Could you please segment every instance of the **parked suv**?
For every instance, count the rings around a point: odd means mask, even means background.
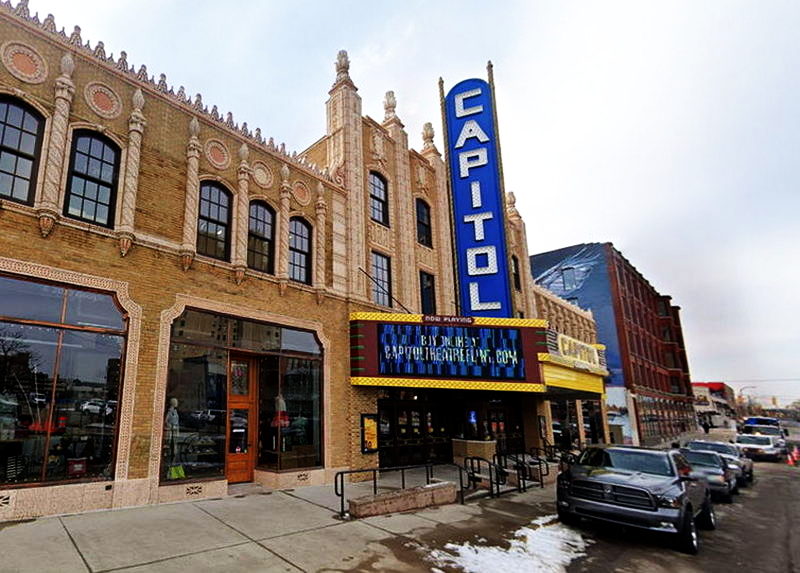
[[[699,545],[696,524],[708,529],[716,528],[716,520],[707,479],[693,472],[690,464],[679,450],[662,450],[625,446],[588,447],[576,458],[569,459],[566,468],[557,478],[557,509],[559,517],[564,523],[575,523],[582,517],[673,534],[680,550],[692,554],[698,553]]]
[[[781,461],[784,456],[784,447],[779,444],[775,436],[740,434],[736,436],[736,443],[742,447],[744,454],[752,459],[768,459],[774,461]]]
[[[746,486],[754,481],[754,468],[753,461],[744,455],[737,445],[731,443],[699,440],[694,440],[685,444],[687,449],[699,451],[711,451],[715,452],[724,458],[733,468],[739,486]]]

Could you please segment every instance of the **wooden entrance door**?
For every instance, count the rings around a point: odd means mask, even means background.
[[[228,402],[228,444],[226,464],[226,476],[229,483],[252,482],[256,458],[257,402],[257,374],[258,362],[250,358],[232,356],[230,362]]]

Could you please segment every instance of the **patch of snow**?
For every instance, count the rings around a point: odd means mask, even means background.
[[[461,567],[467,573],[506,573],[510,571],[521,571],[543,573],[564,573],[568,565],[575,559],[586,555],[585,549],[592,542],[583,538],[580,533],[560,523],[555,515],[535,519],[531,524],[516,531],[507,548],[488,546],[476,546],[469,543],[461,544],[446,544],[443,550],[431,550],[430,557],[437,565]]]

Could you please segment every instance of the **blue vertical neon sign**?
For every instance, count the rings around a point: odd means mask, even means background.
[[[445,99],[445,110],[448,151],[452,186],[456,252],[462,314],[470,316],[513,317],[504,226],[505,215],[502,201],[491,89],[488,83],[479,79],[468,79],[459,83],[450,90]]]

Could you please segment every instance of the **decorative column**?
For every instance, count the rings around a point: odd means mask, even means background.
[[[249,209],[249,178],[251,170],[248,163],[249,150],[246,144],[242,144],[239,150],[240,163],[237,171],[238,177],[238,191],[236,199],[236,206],[234,224],[234,235],[233,240],[234,250],[232,259],[234,267],[234,279],[237,285],[241,284],[244,279],[247,266],[247,252]]]
[[[192,118],[189,125],[190,136],[187,148],[187,172],[183,237],[180,254],[183,271],[189,270],[196,253],[196,242],[199,196],[199,158],[201,150],[201,145],[198,137],[200,128],[197,118]]]
[[[318,305],[322,302],[326,284],[325,270],[326,266],[326,229],[327,205],[324,194],[324,187],[322,183],[318,181],[317,188],[317,197],[315,205],[316,211],[315,240],[315,263],[314,286],[316,291]]]
[[[134,237],[134,221],[140,161],[142,137],[146,121],[142,111],[145,101],[141,90],[137,89],[132,98],[133,110],[129,119],[128,143],[119,232],[118,232],[120,253],[123,257],[127,254],[132,245]]]
[[[286,288],[288,284],[289,232],[290,192],[291,187],[289,181],[290,171],[287,164],[283,164],[280,170],[281,179],[280,196],[280,211],[278,225],[278,232],[276,244],[278,251],[278,256],[277,258],[278,266],[276,274],[278,278],[281,296],[285,293]]]
[[[65,53],[60,62],[61,75],[55,80],[55,107],[51,123],[44,182],[41,197],[37,211],[41,235],[46,238],[52,230],[59,213],[58,207],[64,158],[66,153],[67,135],[71,105],[75,90],[75,86],[71,78],[74,71],[75,65],[70,53]]]

